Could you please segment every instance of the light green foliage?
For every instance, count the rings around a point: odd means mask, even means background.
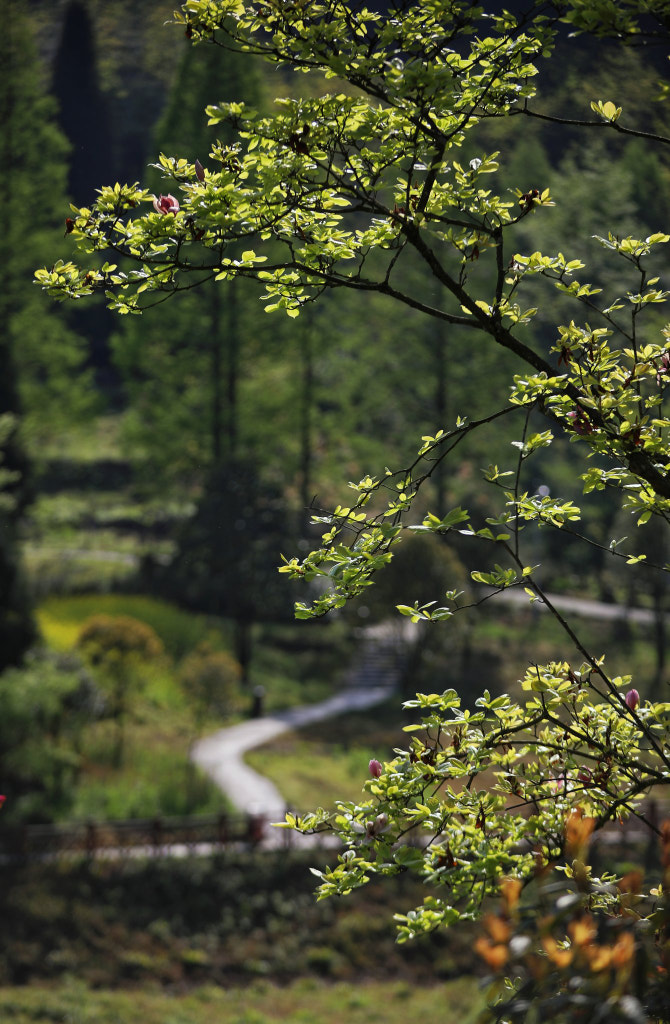
[[[418,695],[404,706],[415,709],[421,722],[406,728],[413,735],[410,745],[384,766],[381,776],[366,783],[367,801],[339,803],[334,816],[321,811],[289,824],[309,830],[330,821],[347,846],[338,866],[322,875],[321,896],[345,892],[367,881],[372,874],[394,874],[412,869],[436,890],[413,912],[399,917],[401,939],[476,915],[485,896],[496,892],[503,877],[531,878],[538,864],[547,864],[563,855],[565,819],[576,807],[602,825],[635,812],[642,794],[667,777],[668,705],[643,706],[634,712],[628,710],[621,691],[631,680],[609,678],[601,667],[585,664],[575,673],[566,662],[530,668],[521,684],[532,696],[523,703],[485,693],[476,703],[476,711],[463,710],[456,691]],[[615,896],[604,891],[599,898],[613,908]]]
[[[538,870],[570,854],[565,822],[591,818],[596,829],[634,815],[659,832],[642,801],[651,790],[670,782],[670,704],[641,700],[628,677],[610,672],[601,653],[587,650],[573,626],[554,608],[534,560],[536,530],[557,531],[658,575],[669,566],[589,535],[589,519],[573,496],[555,496],[537,482],[560,434],[572,441],[587,505],[604,489],[641,525],[670,517],[670,458],[665,393],[670,373],[670,327],[663,328],[669,295],[656,269],[668,226],[628,226],[636,208],[629,164],[598,199],[598,225],[587,218],[584,234],[597,234],[597,258],[577,234],[592,191],[581,192],[560,245],[548,230],[540,245],[533,226],[550,217],[554,194],[545,182],[504,182],[499,165],[509,123],[543,120],[597,138],[605,161],[612,141],[643,140],[662,149],[670,143],[666,134],[639,129],[613,90],[590,96],[585,119],[542,112],[537,86],[544,60],[552,57],[561,18],[578,33],[614,37],[624,44],[670,34],[667,4],[645,0],[570,0],[534,6],[524,18],[454,0],[400,6],[392,17],[342,3],[244,3],[239,0],[186,0],[176,18],[190,39],[261,55],[276,65],[325,75],[333,90],[320,97],[280,99],[270,116],[233,101],[208,106],[209,123],[235,133],[232,142],[213,145],[207,170],[179,155],[161,155],[159,165],[180,209],[161,213],[139,185],[106,187],[92,208],[74,211],[71,236],[83,258],[36,272],[38,279],[55,298],[77,298],[105,288],[112,309],[130,314],[203,281],[255,280],[269,311],[283,309],[292,318],[328,288],[388,297],[474,339],[467,357],[488,406],[430,433],[406,465],[351,482],[352,498],[313,520],[325,528],[319,547],[301,559],[286,557],[280,572],[312,585],[295,613],[305,620],[323,615],[365,592],[409,530],[472,544],[485,565],[472,569],[473,596],[454,590],[398,608],[416,623],[449,620],[497,592],[519,587],[554,614],[577,660],[532,665],[518,682],[519,697],[485,694],[467,708],[452,689],[418,695],[406,705],[417,713],[409,744],[366,783],[366,797],[285,821],[304,832],[332,828],[346,846],[336,867],[318,873],[321,895],[346,894],[376,875],[417,874],[428,886],[423,904],[397,918],[401,940],[476,916],[506,877],[526,886]],[[454,461],[474,434],[498,441],[503,421],[517,430],[511,454],[484,468],[481,500],[431,509],[428,483]],[[592,877],[594,907],[611,920],[622,911],[621,894],[605,869]],[[598,153],[590,161],[569,156],[560,167],[564,182],[595,175]],[[515,363],[510,392],[500,392],[485,359]],[[112,250],[114,262],[92,270],[87,255]],[[416,268],[433,289],[414,287]]]

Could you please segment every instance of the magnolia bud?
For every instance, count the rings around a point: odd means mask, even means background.
[[[631,689],[626,693],[625,698],[625,702],[628,708],[633,711],[638,707],[640,701],[639,692],[635,689]]]
[[[176,214],[180,208],[179,203],[176,198],[169,194],[167,195],[161,195],[157,198],[153,197],[153,205],[156,211],[157,212],[163,214]]]
[[[379,778],[382,773],[382,764],[378,760],[373,758],[369,762],[369,770],[371,775],[375,778]]]

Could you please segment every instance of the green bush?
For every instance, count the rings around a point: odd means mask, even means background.
[[[90,618],[82,627],[78,635],[77,645],[92,663],[96,664],[106,661],[109,657],[125,659],[130,658],[146,662],[163,656],[164,650],[162,642],[154,630],[145,623],[129,616],[118,616],[98,615]]]
[[[77,645],[91,664],[96,667],[107,686],[109,715],[116,721],[116,737],[113,747],[113,762],[117,767],[121,764],[125,739],[125,724],[129,705],[131,688],[142,682],[142,670],[162,656],[164,652],[163,644],[153,629],[144,623],[129,616],[114,617],[99,615],[88,620],[80,630]]]
[[[80,769],[80,753],[83,729],[90,720],[100,716],[104,708],[104,700],[92,678],[76,655],[57,655],[52,652],[34,651],[27,658],[24,667],[6,670],[0,677],[0,738],[2,786],[7,801],[2,820],[9,822],[27,821],[45,822],[66,814],[72,805],[74,788]]]
[[[180,679],[189,696],[195,703],[196,720],[201,724],[209,713],[224,715],[232,711],[236,702],[241,674],[241,666],[228,652],[213,650],[207,642],[202,642],[182,663],[180,670]]]

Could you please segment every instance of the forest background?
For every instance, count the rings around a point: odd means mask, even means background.
[[[174,4],[147,0],[142,3],[12,1],[0,85],[3,195],[0,385],[11,502],[2,521],[2,747],[3,823],[218,810],[222,799],[187,766],[187,743],[204,724],[231,720],[248,709],[252,684],[264,683],[270,707],[312,698],[335,683],[347,654],[347,629],[384,617],[395,602],[429,599],[437,582],[450,587],[466,581],[472,554],[437,539],[415,541],[414,549],[346,619],[296,635],[290,623],[293,593],[274,572],[279,556],[309,539],[307,506],[326,507],[341,499],[346,480],[406,462],[421,437],[467,413],[486,415],[488,391],[511,375],[507,358],[480,360],[468,337],[394,307],[381,297],[327,296],[298,321],[265,315],[252,288],[239,283],[224,298],[216,287],[158,308],[140,319],[114,319],[101,304],[72,309],[53,305],[31,282],[35,267],[66,255],[68,203],[87,204],[101,183],[138,180],[160,193],[160,176],[148,167],[162,150],[205,162],[217,130],[205,127],[205,104],[240,97],[262,107],[296,88],[293,81],[246,60],[193,52],[179,31],[165,26]],[[567,248],[576,220],[584,237],[606,231],[612,206],[621,232],[646,235],[669,223],[670,169],[665,156],[616,137],[556,147],[551,130],[537,123],[503,142],[490,127],[490,147],[504,149],[502,172],[510,186],[550,187],[558,205],[542,218],[528,217],[522,227],[526,249]],[[657,693],[666,680],[663,588],[647,593],[633,574],[623,584],[594,547],[589,565],[557,534],[548,534],[537,559],[551,591],[648,606],[655,612],[655,631],[645,635],[619,629],[616,637]],[[531,619],[497,616],[445,640],[430,635],[415,653],[408,689],[447,673],[478,690],[483,672],[493,692],[511,685],[519,634],[528,642]],[[633,51],[613,52],[610,62],[593,67],[586,42],[568,67],[556,61],[544,79],[545,100],[556,114],[616,91],[632,115],[644,113],[650,130],[669,133],[665,106],[648,107],[661,72]],[[510,440],[502,431],[464,451],[456,478],[437,474],[426,501],[439,515],[456,504],[487,511],[479,467],[502,459]],[[569,443],[562,441],[538,484],[570,498],[579,495]],[[604,542],[631,529],[614,521],[605,496],[592,504],[590,530]],[[614,284],[604,252],[594,245],[587,256],[594,283]],[[533,325],[539,335],[557,320],[549,297]],[[125,634],[109,636],[99,615],[125,616]],[[184,751],[181,777],[168,762],[175,735]],[[139,750],[159,734],[165,743],[142,763]],[[416,561],[425,566],[424,592],[416,587]],[[416,270],[416,294],[430,287]],[[543,657],[558,645],[549,632]],[[118,681],[133,677],[131,693]]]

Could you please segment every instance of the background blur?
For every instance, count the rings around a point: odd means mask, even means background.
[[[281,555],[299,554],[314,540],[309,511],[345,501],[347,481],[408,464],[423,435],[501,406],[513,368],[507,357],[379,297],[326,296],[296,320],[266,314],[248,282],[200,289],[134,318],[115,317],[97,300],[61,307],[32,284],[32,271],[71,252],[64,225],[72,203],[86,207],[101,184],[137,180],[159,194],[162,180],[150,165],[162,151],[206,163],[217,131],[206,128],[205,104],[235,98],[269,110],[275,96],[323,86],[208,47],[191,48],[178,28],[167,26],[174,0],[5,0],[0,85],[2,136],[0,220],[0,446],[4,456],[0,538],[0,789],[6,796],[0,827],[17,844],[28,826],[134,820],[154,823],[187,816],[220,821],[235,810],[188,759],[197,737],[250,716],[322,699],[347,683],[361,658],[367,626],[387,620],[395,603],[439,598],[447,588],[466,588],[479,552],[435,537],[408,542],[364,602],[327,622],[294,623],[291,604],[306,597],[275,572]],[[6,861],[0,921],[0,985],[38,985],[28,994],[7,988],[14,1021],[128,1021],[134,1005],[100,1003],[96,988],[143,991],[145,1020],[228,1020],[213,982],[253,984],[260,1004],[229,1019],[264,1024],[263,991],[267,980],[307,984],[312,1016],[290,1007],[282,1019],[339,1020],[347,998],[347,1020],[397,1019],[418,979],[448,980],[474,968],[461,949],[445,939],[418,944],[401,958],[394,950],[390,910],[399,893],[367,891],[345,908],[314,906],[306,865],[325,854],[277,856],[239,847],[212,859],[131,863]],[[287,735],[251,757],[297,809],[359,794],[370,756],[387,757],[402,740],[402,694],[454,685],[472,701],[482,689],[510,690],[526,662],[560,656],[565,645],[552,621],[540,631],[531,610],[497,609],[397,648],[390,678],[397,690],[379,709]],[[603,249],[581,241],[609,229],[613,209],[620,234],[666,230],[670,211],[669,157],[611,134],[592,140],[513,119],[481,128],[480,148],[501,151],[500,187],[551,188],[557,207],[519,225],[519,250],[558,249],[587,260],[590,280],[616,292],[617,279]],[[532,554],[550,591],[648,610],[646,623],[590,617],[581,625],[587,644],[621,657],[649,695],[665,686],[665,591],[628,574],[624,584],[595,549],[573,548],[567,538],[547,532]],[[670,133],[668,109],[649,102],[665,69],[630,50],[594,67],[586,42],[542,75],[541,102],[553,112],[583,114],[591,98],[611,96],[648,130]],[[436,475],[417,515],[461,505],[484,516],[492,505],[482,484],[481,466],[512,463],[511,435],[498,427],[474,438]],[[580,501],[571,445],[559,438],[528,488],[542,487]],[[384,981],[393,998],[381,1008],[375,990],[336,996],[332,1018],[311,985],[323,979]],[[604,544],[633,525],[605,496],[591,501],[589,530]],[[561,295],[547,290],[530,341],[546,352],[560,314]],[[472,989],[455,982],[449,998],[463,1022],[474,1008]],[[157,991],[189,991],[196,986],[200,1000],[165,1010]],[[441,297],[417,269],[413,290],[439,304]],[[663,537],[648,527],[642,539],[666,562]]]

